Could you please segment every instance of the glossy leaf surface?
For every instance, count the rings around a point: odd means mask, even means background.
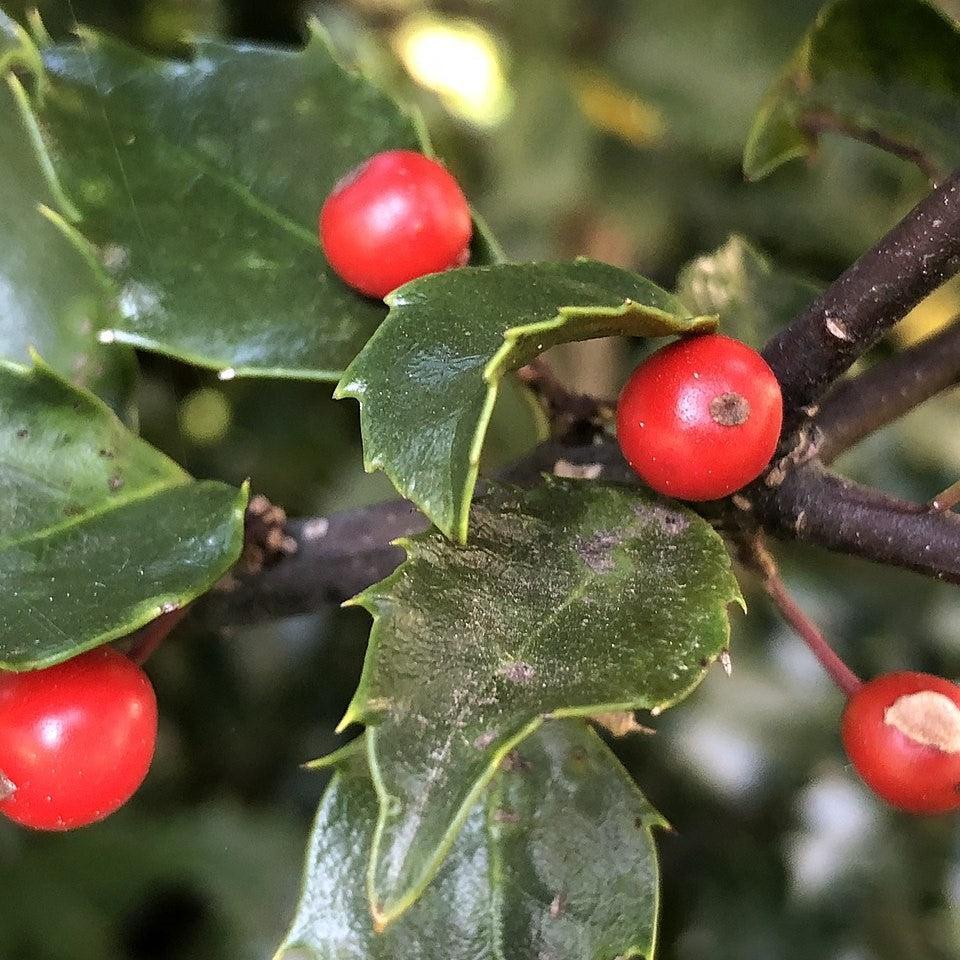
[[[657,337],[713,327],[712,317],[693,317],[677,299],[648,280],[606,264],[583,260],[571,263],[504,264],[451,271],[405,285],[386,299],[391,309],[388,318],[345,373],[335,395],[359,400],[366,469],[383,469],[403,495],[417,504],[442,531],[463,541],[485,433],[502,378],[556,344],[616,334]]]
[[[243,45],[199,43],[189,62],[154,59],[113,40],[84,31],[79,43],[49,47],[43,51],[47,83],[37,111],[56,176],[77,209],[79,229],[94,243],[118,291],[121,318],[104,336],[232,374],[336,379],[385,315],[383,305],[352,292],[330,271],[320,249],[316,226],[319,209],[335,181],[372,154],[389,147],[419,148],[419,134],[412,119],[366,81],[340,68],[323,37],[313,31],[306,47],[298,52]]]
[[[0,296],[0,358],[26,362],[29,348],[34,347],[71,381],[99,393],[120,409],[127,399],[135,368],[132,351],[121,347],[107,347],[98,342],[96,332],[116,321],[111,291],[83,241],[77,237],[63,218],[64,200],[51,186],[43,168],[38,133],[22,110],[27,94],[17,79],[10,74],[0,77]]]
[[[0,668],[20,670],[43,667],[133,631],[169,608],[184,605],[211,586],[232,564],[241,550],[246,493],[219,483],[192,481],[177,465],[126,430],[109,410],[91,395],[74,389],[38,359],[32,368],[0,363],[0,606]]]
[[[577,720],[550,723],[520,746],[471,812],[438,877],[419,903],[381,935],[374,932],[362,881],[378,804],[362,753],[348,761],[323,798],[308,851],[303,890],[297,916],[275,960],[499,960],[550,956],[554,960],[652,957],[656,931],[658,884],[656,855],[650,830],[662,822],[597,735]]]
[[[369,889],[374,911],[386,923],[413,904],[435,873],[474,803],[505,754],[551,715],[586,715],[618,709],[664,709],[691,691],[729,641],[727,605],[740,597],[723,542],[707,523],[686,509],[631,490],[555,479],[524,494],[502,489],[478,501],[471,515],[473,534],[467,546],[454,545],[436,532],[402,542],[409,556],[394,575],[356,598],[375,618],[362,681],[343,723],[368,723],[371,765],[381,802],[381,817],[374,844]]]

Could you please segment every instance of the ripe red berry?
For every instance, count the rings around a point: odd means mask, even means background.
[[[844,713],[841,731],[846,752],[861,778],[876,794],[893,806],[912,813],[925,814],[943,813],[960,808],[960,687],[940,677],[922,673],[898,672],[879,677],[865,684],[851,696]]]
[[[718,334],[685,337],[655,352],[635,370],[623,390],[618,403],[617,432],[620,447],[628,463],[649,486],[660,493],[690,501],[706,501],[726,496],[755,479],[769,462],[776,448],[782,421],[782,398],[779,385],[769,366],[757,352],[743,343]]]
[[[343,281],[365,294],[380,298],[407,281],[467,263],[473,224],[468,203],[456,180],[441,164],[419,153],[394,149],[374,156],[338,182],[324,204],[319,221],[320,238],[328,263]]]
[[[153,757],[157,727],[156,699],[149,679],[137,665],[110,648],[102,647],[45,670],[25,673],[0,673],[0,799],[0,813],[23,826],[49,830],[68,830],[98,821],[121,807],[143,782]]]

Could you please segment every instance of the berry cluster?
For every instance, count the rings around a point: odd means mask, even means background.
[[[620,396],[617,413],[617,435],[624,457],[644,482],[659,493],[690,501],[708,501],[728,496],[756,479],[768,465],[778,443],[782,419],[782,394],[773,372],[758,353],[740,342],[715,334],[686,337],[653,354],[634,371]],[[840,729],[848,757],[861,778],[877,795],[898,809],[917,814],[945,813],[960,808],[960,686],[930,674],[901,672],[883,675],[863,685],[854,679]]]

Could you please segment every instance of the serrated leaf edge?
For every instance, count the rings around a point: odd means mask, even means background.
[[[552,318],[509,328],[503,333],[503,342],[484,367],[483,378],[487,385],[484,402],[477,420],[468,454],[468,468],[459,503],[455,505],[449,517],[439,515],[437,511],[420,502],[412,482],[403,478],[398,470],[385,462],[380,454],[370,453],[365,443],[363,451],[363,466],[366,473],[382,470],[401,494],[414,502],[447,537],[462,544],[467,543],[469,530],[469,509],[473,500],[478,480],[481,454],[503,377],[545,351],[537,350],[523,358],[514,357],[519,342],[540,332],[550,332],[560,329],[579,317],[595,317],[624,318],[634,314],[662,319],[675,335],[712,331],[717,328],[720,319],[715,315],[691,315],[675,295],[663,292],[677,301],[678,313],[645,306],[628,298],[616,307],[560,306]],[[363,407],[366,389],[348,381],[351,363],[334,390],[334,399],[353,398]],[[408,284],[387,295],[386,302],[391,310],[405,305],[398,302]],[[601,338],[595,335],[562,342]],[[381,327],[390,322],[389,312]],[[586,258],[578,258],[577,262],[591,262]],[[686,318],[679,315],[681,311],[687,313]],[[602,336],[616,335],[608,332]]]
[[[406,564],[415,558],[417,543],[436,535],[428,531],[417,536],[400,538],[392,542],[407,552],[405,560],[386,578],[345,602],[343,606],[360,606],[367,610],[373,620],[366,655],[357,689],[335,731],[341,732],[353,723],[368,723],[365,737],[368,761],[379,804],[378,822],[375,828],[366,878],[368,899],[377,930],[382,931],[416,903],[436,875],[480,795],[495,775],[498,767],[507,754],[548,720],[566,718],[586,718],[597,713],[644,709],[659,713],[679,703],[697,688],[720,653],[707,659],[687,686],[663,701],[635,700],[574,706],[535,716],[516,733],[493,750],[486,770],[474,782],[421,874],[404,895],[389,903],[381,902],[376,887],[376,869],[382,839],[393,798],[386,789],[376,757],[376,744],[380,731],[377,718],[370,715],[367,691],[379,651],[379,634],[381,622],[387,614],[386,605],[390,588],[403,576]],[[705,528],[720,544],[726,557],[728,595],[715,601],[724,610],[723,621],[725,641],[720,650],[729,649],[730,621],[725,609],[732,603],[737,603],[745,613],[746,604],[722,538],[708,523]]]
[[[167,603],[181,608],[214,585],[238,558],[243,546],[244,517],[249,496],[249,482],[245,481],[238,490],[234,503],[234,536],[224,563],[213,570],[197,589],[181,595],[163,595],[159,598],[151,598],[151,603],[135,606],[124,625],[96,635],[88,641],[73,648],[67,656],[57,655],[36,661],[28,667],[0,659],[0,669],[15,672],[25,672],[50,666],[127,635],[151,622],[162,613]],[[51,533],[79,525],[93,518],[149,499],[157,493],[191,485],[229,487],[218,481],[197,481],[165,454],[151,447],[156,455],[178,471],[178,478],[152,484],[138,495],[111,502],[107,508],[89,512],[13,541],[0,542],[0,551]],[[48,377],[81,396],[123,430],[127,429],[109,406],[93,393],[73,384],[43,360],[35,350],[31,349],[32,366],[0,358],[0,367],[26,379],[39,376]]]

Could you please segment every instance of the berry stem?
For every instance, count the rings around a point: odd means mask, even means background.
[[[141,667],[153,655],[173,629],[186,613],[189,605],[182,607],[178,607],[160,614],[156,619],[131,635],[131,643],[126,654],[130,660]]]
[[[750,544],[750,557],[763,582],[763,586],[783,617],[806,644],[839,688],[849,698],[861,688],[862,682],[834,650],[815,623],[808,617],[790,593],[780,576],[775,560],[757,536]]]
[[[960,501],[960,481],[957,481],[945,490],[940,493],[930,501],[930,506],[932,510],[939,512],[951,511]]]

